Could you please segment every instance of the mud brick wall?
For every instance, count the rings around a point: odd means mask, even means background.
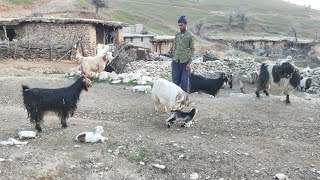
[[[84,53],[85,56],[92,56],[96,55],[96,29],[94,25],[88,24],[62,24],[40,23],[29,23],[20,25],[15,28],[16,37],[17,41],[10,42],[10,53],[8,56],[8,50],[4,45],[0,46],[0,57],[4,57],[27,58],[40,58],[49,59],[51,54],[52,59],[61,59],[59,58],[67,59],[73,47],[80,38]]]

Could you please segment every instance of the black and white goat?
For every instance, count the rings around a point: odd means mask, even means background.
[[[302,91],[306,91],[307,90],[311,87],[312,83],[312,79],[307,77],[303,77],[305,78],[301,78],[300,85],[301,86],[299,86]]]
[[[177,119],[181,119],[183,121],[183,125],[182,123],[181,127],[190,127],[192,123],[193,119],[194,119],[198,112],[199,111],[195,108],[194,107],[191,111],[187,112],[185,112],[181,110],[172,110],[171,113],[172,113],[170,117],[166,120],[166,124],[169,129],[172,126],[170,125],[175,123]]]
[[[284,90],[284,92],[283,92],[286,96],[286,103],[290,103],[289,96],[293,90],[299,86],[301,78],[300,75],[299,71],[295,66],[288,62],[283,62],[279,64],[268,64],[264,63],[261,65],[260,74],[258,79],[258,83],[256,92],[256,96],[260,98],[260,91],[263,91],[268,97],[269,95],[268,89],[272,88],[280,88]]]
[[[31,90],[27,85],[22,85],[22,89],[24,104],[31,122],[36,122],[35,128],[40,132],[42,131],[40,124],[46,112],[54,112],[60,119],[63,127],[68,127],[66,122],[67,118],[72,117],[77,107],[77,103],[79,100],[80,94],[83,90],[88,91],[88,88],[92,86],[91,81],[87,77],[83,76],[76,80],[77,81],[68,87],[56,89],[32,88]]]
[[[215,79],[208,78],[200,75],[194,74],[192,73],[190,77],[190,86],[189,93],[192,93],[200,91],[211,95],[216,96],[216,95],[222,87],[226,85],[229,81],[228,77],[223,74],[221,74],[219,78]],[[232,89],[232,84],[230,86]]]

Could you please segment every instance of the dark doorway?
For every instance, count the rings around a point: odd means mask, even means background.
[[[15,31],[13,30],[15,29],[7,29],[7,36],[9,39],[9,41],[13,41],[11,40],[15,39],[16,35]]]

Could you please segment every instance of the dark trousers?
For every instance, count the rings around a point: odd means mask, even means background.
[[[186,70],[188,69],[186,68],[188,63],[180,63],[173,61],[172,62],[172,79],[173,83],[181,87],[183,91],[187,92],[188,94],[189,88],[189,84],[190,70]]]

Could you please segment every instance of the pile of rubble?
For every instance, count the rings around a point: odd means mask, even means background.
[[[233,72],[246,73],[250,71],[257,70],[260,68],[261,64],[256,62],[252,58],[242,59],[227,59],[223,61],[218,60],[214,61],[208,61],[204,62],[202,57],[193,60],[192,68],[193,72],[201,74],[213,74],[216,72]],[[171,59],[164,61],[135,61],[127,66],[126,72],[135,72],[142,69],[146,71],[151,77],[171,77]]]
[[[312,79],[312,84],[311,88],[310,88],[306,91],[309,93],[320,94],[320,67],[314,68],[316,69],[311,69],[308,67],[306,68],[301,70],[300,73],[302,77],[307,77]]]

